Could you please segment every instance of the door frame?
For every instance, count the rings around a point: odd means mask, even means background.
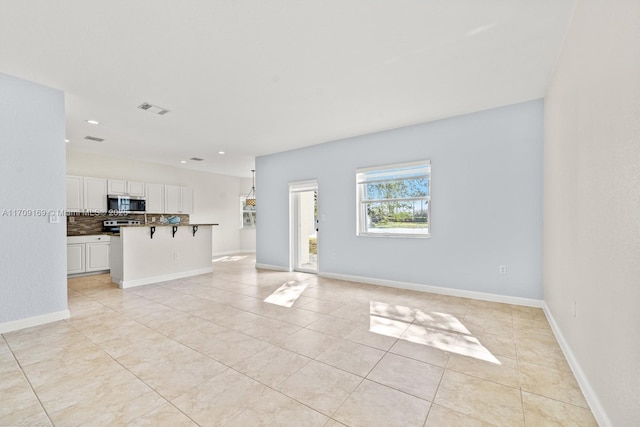
[[[318,199],[315,203],[319,203],[319,188],[317,179],[312,179],[308,180],[289,182],[289,223],[290,227],[289,252],[289,271],[295,271],[315,274],[319,273],[320,259],[318,255],[316,259],[316,270],[305,269],[297,268],[297,244],[298,232],[297,228],[298,214],[295,197],[297,193],[309,191],[315,191],[318,195]],[[317,248],[320,248],[320,237],[318,231],[316,235]],[[316,230],[317,228],[317,217],[316,219]]]

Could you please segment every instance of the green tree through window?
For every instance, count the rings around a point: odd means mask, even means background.
[[[358,235],[374,234],[383,235],[395,234],[429,236],[430,175],[430,165],[428,161],[414,163],[385,166],[377,168],[369,168],[357,171],[358,201],[359,206]]]

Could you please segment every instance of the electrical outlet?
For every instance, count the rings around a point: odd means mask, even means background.
[[[572,315],[575,319],[576,317],[576,301],[573,301],[572,304],[572,308],[571,306],[572,311]]]
[[[178,252],[174,252],[174,259],[177,260],[179,259],[179,254]]]
[[[505,265],[499,265],[499,274],[506,275],[507,273],[507,266]]]
[[[331,254],[331,258],[335,260],[336,258],[337,260],[337,254],[336,252],[332,252]]]

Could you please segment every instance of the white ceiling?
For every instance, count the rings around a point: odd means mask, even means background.
[[[155,0],[0,0],[0,72],[65,90],[66,98],[68,149],[118,156],[238,176],[250,176],[255,156],[287,150],[356,135],[374,132],[543,97],[567,28],[575,0],[193,0],[189,1]],[[146,101],[172,111],[162,117],[135,108]],[[194,156],[206,159],[203,163],[178,163]],[[106,138],[100,143],[83,140],[86,135]],[[88,118],[101,121],[98,126],[85,123]]]

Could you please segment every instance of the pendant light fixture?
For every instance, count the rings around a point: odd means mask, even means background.
[[[252,181],[252,185],[251,189],[245,198],[247,207],[248,206],[256,206],[256,201],[255,180],[255,170],[251,170],[253,176]]]

